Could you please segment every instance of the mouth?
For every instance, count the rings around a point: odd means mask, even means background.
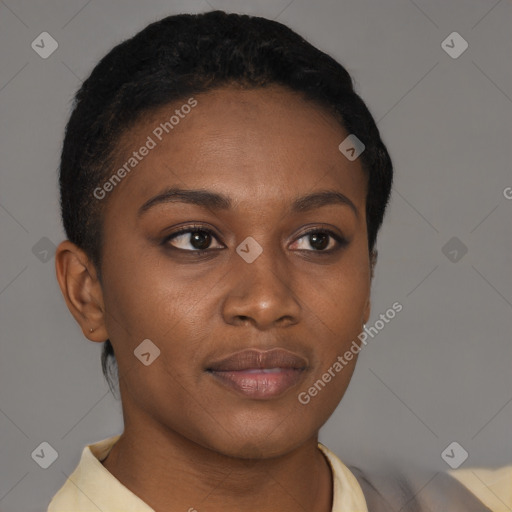
[[[279,397],[297,385],[303,378],[308,366],[308,362],[305,358],[283,349],[276,349],[268,351],[260,351],[252,349],[236,353],[224,359],[210,364],[206,370],[215,380],[218,384],[240,395],[254,399],[269,399]]]

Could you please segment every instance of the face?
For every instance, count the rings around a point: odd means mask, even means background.
[[[106,196],[102,276],[105,327],[117,358],[125,424],[172,431],[200,445],[230,456],[250,455],[253,445],[264,455],[286,453],[312,437],[327,420],[343,396],[352,375],[357,355],[312,395],[308,391],[351,346],[369,315],[370,274],[365,212],[366,178],[359,160],[349,161],[337,147],[349,135],[328,112],[287,89],[276,87],[246,91],[226,88],[193,97],[198,102],[192,109],[180,108],[187,100],[160,109],[141,121],[122,138],[116,170],[138,152],[140,160]],[[284,370],[235,372],[233,366],[217,365],[217,372],[209,371],[221,360],[246,348],[260,352],[279,348],[298,356]],[[221,196],[161,195],[170,189],[198,190]],[[145,339],[145,349],[148,365],[143,364],[133,353]],[[168,133],[161,126],[179,109],[179,120]],[[303,199],[318,192],[331,192],[323,199]],[[148,151],[139,151],[141,145],[153,146],[148,137],[156,144]]]

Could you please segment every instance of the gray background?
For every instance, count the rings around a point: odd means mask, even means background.
[[[0,509],[4,512],[41,511],[75,467],[85,445],[122,432],[121,404],[111,395],[100,371],[100,345],[86,340],[66,308],[56,281],[51,245],[64,239],[59,217],[56,172],[65,123],[69,115],[72,96],[99,58],[115,45],[157,19],[173,13],[206,11],[217,8],[266,16],[289,25],[320,48],[337,58],[355,78],[357,89],[376,118],[395,165],[396,178],[391,205],[378,242],[380,255],[373,286],[373,312],[368,327],[397,300],[404,308],[362,351],[356,372],[342,403],[321,432],[321,440],[346,463],[381,467],[388,460],[449,470],[440,453],[453,441],[459,442],[470,454],[463,466],[498,466],[512,463],[512,271],[511,201],[503,193],[512,183],[512,37],[512,6],[509,0],[360,0],[176,1],[52,0],[44,2],[5,0],[0,1],[0,140],[1,156],[0,219],[1,239],[0,312],[1,338],[0,377]],[[48,469],[41,469],[30,456],[42,441],[50,442],[60,456]],[[41,59],[30,44],[44,30],[58,40],[59,48],[47,59]],[[469,48],[455,60],[442,49],[441,42],[455,30],[469,43]],[[444,245],[455,236],[469,251],[457,262],[450,260]]]

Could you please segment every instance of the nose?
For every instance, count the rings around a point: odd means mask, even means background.
[[[237,253],[233,255],[234,260],[231,270],[225,278],[229,283],[226,296],[222,306],[222,312],[225,322],[232,325],[242,325],[246,323],[251,323],[260,330],[266,330],[273,327],[293,325],[299,321],[302,309],[300,302],[294,291],[293,276],[284,259],[268,250],[264,250],[260,256],[251,263],[247,263]]]

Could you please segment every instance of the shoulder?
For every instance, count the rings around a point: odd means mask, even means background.
[[[390,512],[398,510],[402,512],[439,512],[447,510],[459,510],[469,512],[493,512],[493,509],[489,508],[468,488],[448,473],[440,471],[430,471],[420,468],[411,468],[406,471],[402,468],[394,467],[388,469],[384,472],[369,471],[353,466],[348,466],[358,481],[363,491],[369,510],[373,512]]]
[[[47,512],[68,512],[72,510],[76,512],[95,510],[99,508],[93,501],[100,502],[111,500],[111,494],[123,492],[123,487],[107,470],[101,463],[120,436],[118,435],[84,446],[78,464],[48,505]]]
[[[449,471],[450,475],[467,488],[493,511],[499,512],[512,510],[512,465],[496,468],[486,468],[478,467],[453,470]]]

